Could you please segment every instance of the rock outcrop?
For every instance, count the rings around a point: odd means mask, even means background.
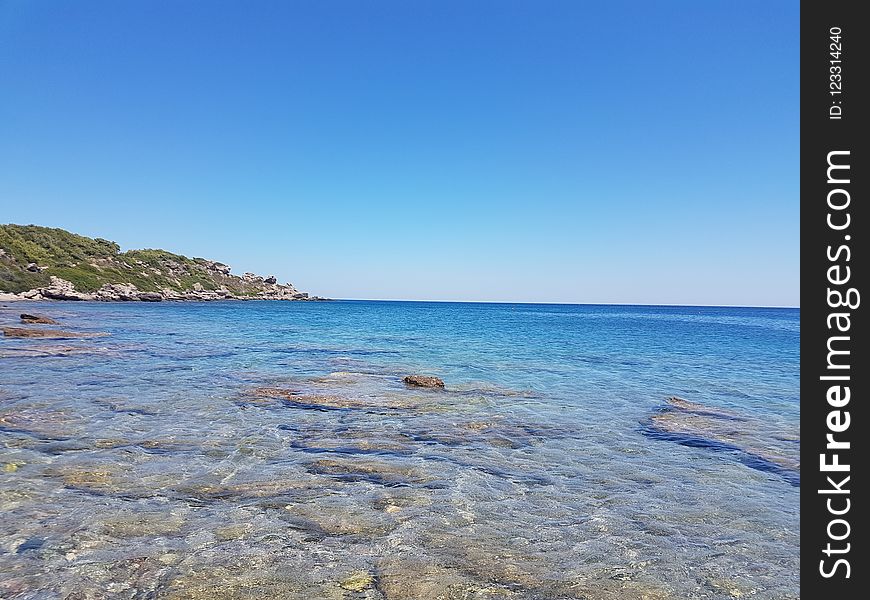
[[[32,299],[46,299],[76,301],[87,300],[93,299],[91,295],[78,292],[75,287],[71,282],[55,276],[50,276],[50,286],[34,290],[30,290],[30,292],[37,291],[37,295],[32,297]]]
[[[444,382],[440,378],[432,376],[416,375],[410,375],[403,378],[405,384],[417,387],[432,388],[438,388],[443,389],[445,386]]]

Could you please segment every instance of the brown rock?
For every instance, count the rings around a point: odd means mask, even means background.
[[[403,382],[412,386],[430,388],[439,388],[443,389],[445,386],[444,382],[440,378],[432,376],[416,375],[409,375],[404,378]]]
[[[15,327],[3,327],[2,331],[5,337],[28,338],[59,339],[95,337],[109,335],[105,333],[89,333],[62,331],[39,329],[30,329]]]
[[[43,324],[56,325],[60,323],[48,317],[37,315],[22,313],[20,316],[21,322],[25,324]]]

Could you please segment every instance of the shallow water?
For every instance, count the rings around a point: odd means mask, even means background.
[[[0,598],[486,598],[545,599],[798,598],[799,310],[773,309],[366,302],[203,304],[10,303],[0,309],[0,321],[13,326],[20,311],[49,314],[67,330],[109,332],[108,337],[62,340],[0,339]],[[409,373],[434,374],[446,380],[446,391],[407,388],[400,379]],[[671,395],[697,403],[685,410],[666,403]]]

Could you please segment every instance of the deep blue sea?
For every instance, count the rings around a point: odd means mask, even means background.
[[[799,598],[799,309],[340,301],[326,302],[261,302],[200,303],[7,303],[0,308],[2,325],[18,326],[18,312],[55,317],[61,330],[110,334],[78,339],[0,339],[0,594],[1,598],[369,598],[660,600],[664,599]],[[408,374],[436,375],[445,381],[445,390],[411,388],[401,381]]]

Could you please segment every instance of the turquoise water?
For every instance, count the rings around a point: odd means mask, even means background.
[[[501,598],[534,599],[798,598],[799,531],[799,310],[785,309],[376,302],[313,302],[185,303],[9,303],[0,310],[3,325],[17,325],[18,312],[47,313],[69,331],[109,333],[104,337],[56,340],[0,338],[0,541],[0,598]],[[409,389],[400,379],[411,372],[438,375],[447,390]],[[695,403],[685,412],[666,403],[670,395]]]

